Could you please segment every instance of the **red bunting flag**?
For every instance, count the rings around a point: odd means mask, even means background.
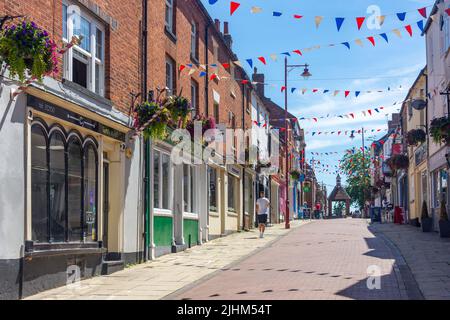
[[[449,17],[450,15],[450,8],[446,9],[445,11],[448,15]]]
[[[180,65],[179,67],[179,71],[181,72],[187,67],[184,65]]]
[[[213,73],[212,75],[211,73],[210,80],[213,80],[217,78],[217,74]]]
[[[345,97],[347,98],[350,93],[350,91],[345,91]]]
[[[228,69],[230,66],[230,64],[228,63],[222,63],[222,66],[226,69]]]
[[[317,118],[313,118],[314,121],[317,122],[318,122],[318,119]]]
[[[296,14],[295,14],[294,17],[296,19],[300,19],[304,16]]]
[[[338,135],[342,134],[341,133],[341,131],[338,131]]]
[[[281,87],[281,92],[284,92],[286,89],[286,87],[284,86]]]
[[[266,65],[266,61],[264,57],[258,57],[258,61],[259,60],[265,65]]]
[[[368,110],[368,112],[371,116],[372,114],[372,110]]]
[[[419,9],[418,8],[418,12],[425,18],[427,18],[427,11],[426,7],[424,7]]]
[[[406,27],[405,25],[405,28],[412,38],[413,34],[413,33],[411,25],[407,25]]]
[[[313,92],[314,93],[318,92],[318,89],[314,89],[312,90]]]
[[[385,108],[383,107],[378,108],[382,110]]]
[[[302,56],[302,52],[301,51],[297,49],[298,50],[294,50],[293,52],[301,56]]]
[[[240,4],[241,3],[233,2],[234,1],[230,2],[230,15],[233,15],[235,11],[239,8]]]
[[[248,84],[249,82],[249,80],[242,80],[241,83],[244,84]]]
[[[375,40],[373,36],[370,36],[366,38],[371,42],[374,47],[375,45]]]
[[[354,113],[350,113],[350,116],[354,119],[355,118]]]
[[[366,18],[364,17],[358,17],[356,18],[358,29],[359,30],[361,29],[362,25],[364,22]]]

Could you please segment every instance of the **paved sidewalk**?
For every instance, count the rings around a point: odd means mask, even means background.
[[[284,223],[266,229],[265,239],[259,239],[259,232],[255,230],[237,233],[205,243],[201,246],[197,246],[180,253],[167,255],[150,262],[132,267],[108,276],[101,276],[81,281],[78,287],[73,288],[66,286],[46,291],[26,299],[33,300],[37,299],[52,300],[80,299],[85,300],[123,300],[127,299],[138,300],[160,299],[180,289],[220,270],[231,264],[247,257],[253,253],[286,235],[289,231],[284,229]],[[299,227],[310,222],[293,221],[291,225],[291,230]]]
[[[423,233],[420,228],[407,225],[381,224],[372,224],[369,229],[377,235],[382,234],[391,241],[393,245],[398,248],[420,289],[425,299],[441,299],[450,300],[450,239],[441,239],[437,233]]]

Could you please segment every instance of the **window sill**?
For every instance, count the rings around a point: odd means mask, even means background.
[[[52,243],[33,244],[25,253],[25,257],[29,257],[54,256],[72,254],[100,254],[106,251],[106,249],[102,247],[102,242],[94,242],[92,243],[66,243],[50,244]]]
[[[173,214],[171,210],[160,209],[156,209],[155,207],[154,211],[154,215],[156,216],[167,217],[173,217]]]
[[[76,91],[87,97],[99,102],[102,104],[105,104],[111,107],[113,106],[112,101],[96,93],[91,91],[76,83],[71,81],[64,78],[62,80],[63,85],[66,86],[72,90]]]
[[[192,61],[195,65],[199,65],[200,64],[198,58],[194,56],[192,54],[190,55],[191,63]]]
[[[198,220],[199,218],[198,214],[194,213],[184,212],[183,214],[183,218],[193,220]]]
[[[177,40],[177,38],[175,34],[165,26],[164,29],[165,33],[172,42],[176,44]]]

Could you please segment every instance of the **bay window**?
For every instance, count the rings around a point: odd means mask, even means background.
[[[41,243],[86,242],[97,241],[97,197],[98,165],[97,144],[93,138],[84,139],[76,133],[71,133],[67,137],[63,129],[56,125],[47,130],[47,126],[42,120],[34,120],[31,129],[31,213],[32,240]]]
[[[69,43],[73,36],[77,36],[81,37],[81,41],[79,45],[74,45],[64,56],[64,78],[104,97],[104,39],[105,30],[103,24],[94,17],[81,9],[80,7],[70,5],[68,2],[63,4],[63,42]]]

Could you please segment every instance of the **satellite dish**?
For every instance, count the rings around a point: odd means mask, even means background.
[[[416,109],[417,110],[422,110],[426,108],[427,106],[427,102],[425,100],[421,100],[422,99],[418,100],[414,100],[411,104],[412,108]]]

